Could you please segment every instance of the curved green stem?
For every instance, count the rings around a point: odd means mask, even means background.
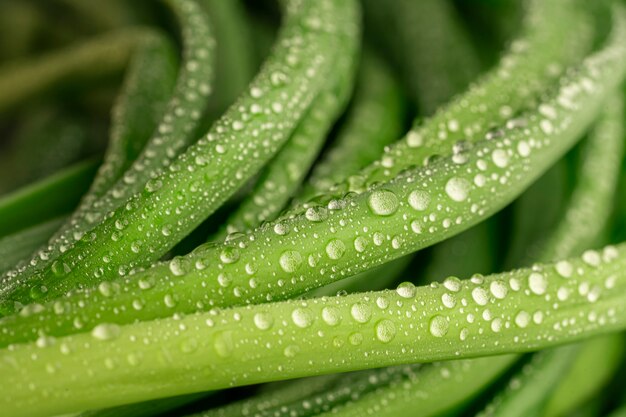
[[[247,306],[124,326],[102,323],[89,332],[60,338],[41,337],[37,342],[14,345],[0,351],[1,391],[0,406],[12,415],[44,415],[145,400],[154,398],[311,375],[362,369],[396,364],[465,358],[536,350],[626,328],[626,245],[620,245],[578,258],[485,277],[475,276],[470,280],[449,279],[440,286],[400,285],[396,291],[392,290],[302,301],[294,300],[266,305]]]

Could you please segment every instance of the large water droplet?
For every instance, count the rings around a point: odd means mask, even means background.
[[[370,319],[372,314],[370,308],[366,305],[362,303],[354,303],[351,308],[351,314],[354,320],[360,323],[367,323]]]
[[[423,211],[427,209],[430,203],[431,199],[430,195],[426,192],[421,190],[415,190],[410,193],[408,198],[408,202],[410,206],[414,209],[418,211]]]
[[[383,319],[378,322],[375,327],[376,335],[377,339],[384,343],[388,343],[395,337],[396,333],[396,329],[395,325],[392,321],[387,319]]]
[[[405,298],[411,298],[415,297],[416,293],[416,289],[415,285],[410,282],[404,282],[400,284],[399,284],[397,288],[396,289],[397,294],[402,297]]]
[[[472,290],[472,297],[475,302],[479,305],[483,306],[487,304],[489,299],[489,296],[486,290],[482,288],[478,287]]]
[[[440,315],[435,315],[437,316],[432,317],[429,323],[429,330],[432,335],[436,337],[442,337],[446,335],[449,329],[449,324],[446,318]]]
[[[308,309],[302,308],[297,308],[293,310],[291,316],[293,321],[295,325],[301,328],[305,328],[310,327],[313,323],[313,317],[311,313]]]
[[[274,322],[274,320],[272,316],[268,313],[262,312],[260,312],[255,314],[253,319],[255,326],[261,330],[267,330],[271,328]]]
[[[449,179],[445,186],[445,190],[448,196],[454,201],[461,202],[467,199],[469,193],[470,187],[470,183],[466,179],[454,177]]]
[[[346,249],[344,244],[341,240],[337,239],[333,239],[327,244],[326,248],[326,252],[329,258],[336,260],[340,259],[344,254]]]
[[[546,290],[547,290],[548,282],[546,278],[543,274],[536,272],[532,272],[528,278],[528,284],[530,289],[534,294],[541,295],[545,294]]]
[[[523,328],[527,327],[530,322],[531,316],[530,318],[530,314],[525,311],[521,310],[517,314],[515,318],[515,322],[518,327]]]
[[[284,271],[288,273],[292,273],[298,270],[301,265],[303,261],[302,257],[300,253],[296,251],[289,250],[286,251],[280,256],[279,263],[281,267]]]
[[[325,323],[331,326],[335,326],[339,324],[341,320],[341,315],[338,309],[334,307],[330,306],[328,307],[324,307],[322,311],[322,318]]]
[[[490,285],[490,291],[493,296],[498,299],[504,299],[506,296],[508,291],[507,287],[505,283],[501,281],[493,281]]]
[[[377,215],[383,216],[387,216],[391,215],[397,211],[399,205],[397,196],[391,191],[387,190],[376,190],[371,193],[368,199],[368,204],[372,212]]]
[[[114,324],[103,323],[96,326],[92,329],[91,334],[95,339],[102,340],[110,340],[114,339],[118,337],[121,331],[120,327],[118,325]]]

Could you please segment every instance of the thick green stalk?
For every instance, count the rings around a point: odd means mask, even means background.
[[[364,415],[372,413],[375,408],[384,403],[383,409],[390,415],[409,415],[409,409],[418,408],[422,416],[450,408],[466,400],[467,387],[478,390],[503,372],[513,361],[513,356],[509,356],[435,364],[431,367],[417,364],[400,368],[386,368],[353,374],[340,375],[329,379],[314,391],[308,391],[302,388],[308,384],[310,379],[303,379],[295,388],[293,382],[288,385],[279,383],[276,388],[265,394],[202,413],[201,416],[238,416],[245,409],[249,414],[253,409],[258,416],[287,417],[302,417],[332,414]],[[425,274],[430,279],[442,279],[451,275],[464,276],[476,271],[488,272],[493,268],[487,224],[481,224],[438,245]],[[397,279],[411,257],[405,257],[380,267],[313,291],[315,295],[334,295],[339,290],[351,292],[381,289],[376,284],[383,280],[389,282],[390,277]],[[442,260],[452,256],[460,259],[452,266]],[[446,393],[446,401],[442,401],[436,394],[441,391]],[[290,395],[289,391],[296,389],[297,395]],[[472,384],[468,383],[466,376],[471,376]],[[489,365],[486,372],[483,363]],[[481,373],[475,376],[477,369]]]
[[[356,37],[358,32],[357,7],[353,0],[326,1],[311,3],[293,0],[286,4],[287,16],[278,46],[246,93],[213,127],[209,133],[177,158],[163,173],[147,182],[143,190],[91,231],[58,258],[52,266],[33,278],[27,287],[19,275],[5,281],[3,292],[4,305],[11,309],[18,300],[27,301],[39,297],[52,298],[78,286],[93,285],[155,261],[217,208],[267,162],[287,139],[323,85],[325,79],[333,68],[334,58],[344,51],[335,48],[343,39]]]
[[[0,406],[12,416],[37,416],[126,403],[168,396],[304,376],[408,363],[456,359],[537,350],[626,328],[626,243],[616,247],[610,246],[582,257],[485,277],[476,275],[470,280],[449,279],[439,286],[416,287],[411,284],[400,285],[396,291],[392,290],[302,301],[294,300],[271,304],[240,307],[123,326],[101,323],[90,332],[59,338],[42,337],[36,342],[11,346],[0,351],[1,391]]]
[[[65,314],[52,316],[52,306],[32,309],[35,315],[7,317],[4,323],[12,330],[3,337],[5,343],[32,338],[40,329],[44,334],[59,335],[76,331],[74,320],[78,314],[82,328],[93,328],[100,320],[124,323],[204,310],[213,307],[259,302],[288,298],[371,268],[453,236],[483,220],[510,202],[571,147],[597,115],[605,99],[622,79],[626,63],[626,48],[620,40],[626,29],[626,19],[619,8],[615,27],[607,46],[587,59],[572,75],[563,79],[557,92],[541,105],[541,110],[530,114],[504,131],[501,140],[485,140],[463,153],[440,159],[426,167],[415,168],[363,194],[333,201],[326,207],[319,206],[262,227],[246,235],[223,243],[203,245],[187,256],[175,258],[168,263],[158,264],[144,272],[101,284],[99,288],[77,293],[63,300]]]

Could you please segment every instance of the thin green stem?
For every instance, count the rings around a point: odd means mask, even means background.
[[[4,236],[55,217],[66,214],[72,210],[78,203],[82,195],[88,188],[91,180],[96,172],[99,161],[93,159],[78,163],[40,181],[17,190],[10,194],[3,197],[0,201],[0,236]]]
[[[318,194],[322,193],[333,185],[344,180],[377,159],[386,146],[398,139],[402,129],[404,104],[400,87],[385,63],[372,52],[364,51],[355,96],[347,117],[331,147],[315,165],[307,184],[297,197],[302,202]]]

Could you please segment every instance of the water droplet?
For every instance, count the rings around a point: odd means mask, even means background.
[[[71,268],[64,262],[57,260],[52,263],[51,268],[52,273],[57,277],[62,277],[66,275],[70,272],[71,272]]]
[[[482,288],[478,287],[472,290],[472,297],[475,302],[479,305],[483,306],[487,304],[489,299],[489,296],[486,290]]]
[[[31,299],[36,300],[41,298],[48,292],[48,288],[44,285],[36,285],[32,287],[31,286],[29,294],[31,298]]]
[[[232,281],[232,279],[227,275],[223,273],[220,273],[217,278],[218,284],[221,286],[226,288],[227,287],[231,285]]]
[[[309,221],[314,222],[321,222],[325,220],[328,216],[328,210],[324,207],[309,207],[305,212],[305,216]]]
[[[547,135],[551,134],[554,130],[554,128],[552,124],[549,120],[545,119],[540,121],[540,127],[543,132]]]
[[[383,319],[378,322],[375,327],[376,335],[377,339],[383,343],[387,343],[393,340],[396,334],[396,329],[395,325],[392,321],[387,319]]]
[[[159,179],[151,179],[146,183],[145,188],[145,190],[149,193],[153,193],[157,191],[161,188],[163,184],[161,180]]]
[[[555,268],[558,274],[564,278],[569,278],[572,276],[573,272],[573,267],[570,262],[563,260],[565,261],[560,261],[556,263]]]
[[[532,272],[528,278],[528,284],[530,289],[534,294],[541,295],[545,294],[548,284],[546,277],[542,274],[537,272]]]
[[[443,285],[444,287],[450,291],[454,292],[458,292],[461,288],[461,281],[456,277],[449,277],[444,280]]]
[[[456,305],[456,298],[452,295],[448,293],[444,293],[441,298],[443,305],[448,308],[454,308]]]
[[[164,303],[168,308],[172,308],[176,306],[176,299],[170,294],[166,294],[164,297]]]
[[[279,263],[281,267],[284,271],[288,273],[292,273],[298,270],[301,265],[303,261],[302,257],[300,253],[296,251],[289,250],[286,251],[280,256]]]
[[[178,257],[171,260],[168,265],[171,272],[176,276],[181,276],[185,274],[186,272],[186,266],[184,258],[183,258]]]
[[[380,296],[376,298],[376,303],[379,308],[384,310],[384,309],[388,308],[389,304],[389,301],[387,297],[383,296]]]
[[[503,324],[502,319],[500,318],[495,318],[491,323],[491,330],[496,333],[501,331]]]
[[[599,253],[597,251],[593,250],[586,250],[582,255],[582,260],[587,264],[591,266],[599,266],[601,262],[601,258]]]
[[[354,241],[354,247],[356,251],[360,253],[366,250],[366,249],[368,245],[368,241],[365,237],[361,236],[358,236]]]
[[[449,179],[445,186],[445,190],[448,196],[454,201],[461,202],[467,199],[469,192],[470,187],[470,183],[466,179],[453,177]]]
[[[413,148],[418,147],[423,145],[423,136],[419,133],[415,131],[411,130],[407,135],[406,138],[407,144],[408,146]]]
[[[120,326],[113,324],[104,323],[96,326],[92,329],[91,334],[95,339],[102,340],[110,340],[114,339],[118,337],[121,331]]]
[[[308,309],[302,308],[294,309],[291,315],[293,323],[297,326],[301,328],[305,328],[310,327],[313,323],[313,317],[311,313]]]
[[[377,215],[383,216],[387,216],[391,215],[397,211],[399,205],[397,196],[393,192],[386,190],[376,190],[371,193],[368,199],[368,204],[372,212]]]
[[[289,229],[287,225],[279,222],[275,224],[273,229],[276,234],[280,236],[282,236],[286,235],[289,231]]]
[[[509,156],[506,150],[501,149],[497,149],[492,152],[492,159],[495,165],[500,168],[504,168],[508,165],[509,161]]]
[[[449,324],[446,318],[440,315],[435,315],[437,316],[432,317],[429,323],[429,330],[431,334],[435,337],[442,337],[446,335],[449,329]]]
[[[274,320],[272,316],[268,313],[262,312],[260,312],[255,314],[253,320],[256,327],[261,330],[267,330],[271,328],[274,322]]]
[[[431,199],[430,195],[426,191],[416,190],[410,193],[408,198],[408,202],[410,206],[414,209],[418,211],[423,211],[427,209],[430,203]]]
[[[351,314],[354,320],[360,323],[367,323],[370,319],[372,314],[370,308],[366,305],[362,303],[354,303],[351,308]]]
[[[493,296],[498,299],[504,299],[506,296],[508,291],[507,287],[505,283],[501,281],[493,281],[490,285],[490,291]]]
[[[227,264],[231,264],[237,262],[239,258],[239,252],[236,248],[230,247],[226,247],[221,251],[220,255],[220,259],[222,263]]]
[[[517,314],[515,318],[515,322],[518,327],[523,328],[527,327],[530,322],[530,314],[525,311],[521,310]]]
[[[100,283],[98,286],[98,290],[102,296],[106,297],[110,297],[113,293],[113,287],[110,283],[105,281],[105,282]]]
[[[415,285],[410,282],[404,282],[400,284],[399,284],[397,288],[396,289],[397,294],[401,297],[404,298],[411,298],[415,297],[416,293],[416,289]]]
[[[517,151],[521,157],[527,157],[530,155],[531,149],[527,142],[525,141],[520,141],[517,146]]]
[[[352,344],[353,346],[357,346],[363,343],[363,335],[359,332],[354,332],[350,334],[348,338],[351,345]]]
[[[298,353],[299,353],[300,349],[297,345],[290,345],[286,347],[283,352],[286,357],[291,358],[295,357]]]
[[[345,244],[341,240],[337,239],[332,239],[327,245],[325,249],[327,254],[330,259],[336,260],[340,259],[344,254],[346,249]]]
[[[322,311],[322,318],[326,324],[330,325],[331,326],[335,326],[339,324],[341,320],[341,315],[338,309],[334,307],[330,306],[331,307],[324,307]]]

